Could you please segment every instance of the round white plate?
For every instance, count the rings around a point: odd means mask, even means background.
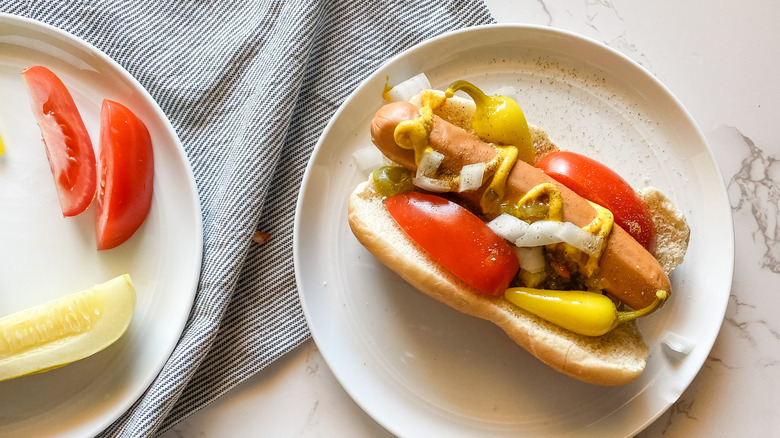
[[[314,339],[333,372],[355,401],[389,431],[401,436],[632,436],[662,414],[681,394],[701,368],[719,331],[729,296],[733,266],[733,238],[731,216],[723,181],[701,132],[679,102],[652,75],[621,54],[601,44],[570,33],[543,27],[496,25],[458,31],[425,42],[392,59],[362,83],[344,103],[324,131],[308,165],[298,203],[295,227],[295,266],[301,299]],[[489,92],[510,86],[530,122],[544,128],[561,148],[580,152],[607,163],[637,188],[652,184],[670,196],[686,215],[693,233],[685,261],[672,276],[674,296],[662,311],[639,322],[651,352],[647,368],[637,381],[618,387],[596,387],[552,371],[508,339],[501,330],[487,322],[461,314],[423,295],[375,260],[355,239],[347,224],[347,200],[354,187],[368,176],[357,167],[352,152],[370,146],[369,121],[382,103],[381,95],[386,77],[394,84],[421,72],[426,72],[434,87],[442,89],[456,79],[467,79]],[[662,343],[670,333],[686,338],[694,347],[687,355],[675,354]]]
[[[124,273],[130,273],[137,291],[137,305],[130,327],[120,340],[100,353],[59,369],[0,383],[0,436],[90,436],[102,430],[134,403],[156,377],[178,341],[192,305],[200,269],[202,250],[201,215],[193,175],[178,137],[164,114],[145,90],[124,69],[94,47],[58,29],[27,19],[0,13],[0,132],[7,151],[0,158],[0,317],[97,284]],[[44,64],[57,74],[71,91],[97,150],[101,101],[106,97],[126,105],[147,125],[153,141],[155,164],[154,194],[151,209],[145,222],[132,238],[115,249],[97,252],[94,234],[94,207],[71,219],[62,217],[39,129],[33,117],[21,74],[23,68]]]

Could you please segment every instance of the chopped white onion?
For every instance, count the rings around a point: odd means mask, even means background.
[[[557,232],[557,236],[567,243],[589,255],[596,255],[601,247],[602,237],[596,236],[569,222],[562,222],[560,228]]]
[[[485,169],[485,163],[476,163],[474,164],[466,165],[461,168],[459,192],[471,191],[479,189],[482,185]]]
[[[519,247],[526,247],[541,246],[563,242],[562,239],[556,234],[562,222],[542,220],[530,224],[526,233],[515,241],[515,245]]]
[[[400,83],[392,87],[388,94],[391,102],[407,101],[425,89],[431,89],[431,85],[427,77],[424,73],[421,73]]]
[[[501,237],[511,242],[514,242],[522,236],[527,230],[530,225],[514,216],[504,213],[487,223],[488,227]]]
[[[682,355],[687,355],[694,349],[695,345],[695,341],[685,337],[673,332],[668,332],[664,338],[662,342],[671,350]]]
[[[379,149],[373,146],[369,146],[355,151],[352,155],[360,171],[365,173],[369,173],[383,164],[383,156]]]
[[[419,177],[416,177],[412,179],[413,184],[419,188],[433,192],[446,192],[450,190],[450,184],[446,181],[423,176]]]
[[[521,268],[531,273],[537,273],[545,270],[547,263],[544,256],[543,247],[528,247],[524,248],[518,247],[513,247],[513,249],[518,258]]]
[[[594,255],[599,251],[603,238],[592,234],[584,230],[569,222],[562,222],[542,220],[532,223],[529,227],[526,233],[515,241],[515,245],[519,247],[530,247],[548,245],[563,242],[567,243],[584,252],[589,255]]]
[[[444,158],[443,154],[428,148],[423,155],[417,168],[416,177],[434,177],[440,165]]]

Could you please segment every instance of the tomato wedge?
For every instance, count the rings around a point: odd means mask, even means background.
[[[631,186],[615,172],[601,163],[586,156],[567,151],[557,151],[547,155],[537,162],[536,167],[541,169],[548,175],[586,199],[605,207],[613,213],[616,222],[646,249],[653,254],[655,247],[655,231],[653,223],[646,206]]]
[[[436,260],[458,277],[484,294],[493,295],[502,295],[519,269],[518,259],[506,241],[495,233],[480,219],[462,206],[438,196],[413,192],[409,192],[388,197],[385,204],[389,212],[406,233]]]
[[[99,184],[97,188],[97,207],[96,228],[97,246],[99,250],[114,248],[129,239],[145,220],[151,205],[153,186],[154,167],[152,143],[149,131],[141,120],[124,105],[108,100],[104,100],[101,108],[100,151],[99,165],[100,173]]]
[[[52,172],[62,213],[66,217],[78,215],[88,207],[95,195],[96,179],[96,162],[91,140],[79,112],[71,95],[61,80],[48,68],[41,66],[33,66],[23,71],[22,75],[30,97],[32,110],[41,131],[50,168]]]

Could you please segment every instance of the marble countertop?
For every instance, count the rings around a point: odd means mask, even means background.
[[[638,436],[763,436],[780,428],[780,320],[775,313],[780,306],[780,227],[778,223],[780,192],[780,28],[775,21],[780,15],[780,3],[772,0],[701,2],[608,0],[564,1],[532,0],[485,0],[498,21],[544,25],[576,32],[603,42],[635,60],[659,78],[686,107],[707,137],[728,188],[735,228],[735,269],[730,300],[720,333],[701,371],[674,405]],[[362,411],[339,385],[313,342],[309,340],[224,396],[165,433],[163,438],[190,437],[256,436],[293,437],[344,436],[380,437],[393,436]]]

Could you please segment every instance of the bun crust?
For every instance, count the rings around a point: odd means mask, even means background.
[[[654,255],[668,276],[675,268],[682,263],[690,238],[690,229],[683,214],[668,197],[654,187],[646,187],[638,192],[640,197],[647,207],[656,229],[656,250]]]
[[[604,336],[598,337],[588,337],[573,333],[514,306],[502,297],[490,297],[481,294],[444,268],[404,233],[387,211],[381,197],[374,191],[372,183],[364,182],[357,187],[349,198],[349,224],[358,241],[381,262],[423,293],[461,312],[493,322],[504,330],[511,339],[553,369],[582,381],[599,385],[618,385],[630,382],[638,377],[646,366],[648,350],[634,322],[622,324]]]

